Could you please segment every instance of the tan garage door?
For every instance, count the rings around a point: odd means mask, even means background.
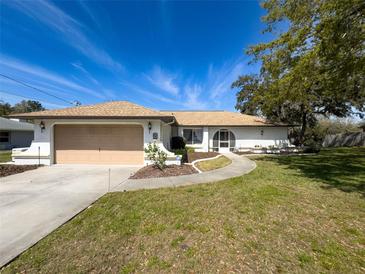
[[[64,164],[69,164],[71,163],[78,164],[143,164],[144,157],[143,148],[143,127],[135,125],[56,125],[54,129],[54,141],[55,163]]]

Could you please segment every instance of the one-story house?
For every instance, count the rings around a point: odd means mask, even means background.
[[[180,163],[179,157],[170,151],[171,136],[183,136],[188,146],[194,147],[196,151],[212,151],[225,152],[256,147],[280,147],[289,146],[288,133],[288,125],[273,124],[262,118],[228,111],[157,111],[126,101],[114,101],[99,104],[20,114],[10,115],[16,118],[33,119],[35,124],[35,137],[29,149],[25,151],[13,151],[13,158],[16,163],[22,164],[39,163],[48,165],[53,164],[108,164],[141,165],[150,163],[144,152],[144,148],[151,142],[156,142],[168,155],[168,164]]]
[[[29,147],[33,141],[34,135],[34,125],[30,123],[25,122],[21,122],[18,120],[13,120],[0,117],[0,150],[6,150],[14,148],[25,147]]]

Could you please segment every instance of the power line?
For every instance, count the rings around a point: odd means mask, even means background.
[[[75,103],[62,98],[45,91],[36,87],[30,85],[24,82],[13,78],[9,76],[5,75],[1,73],[0,72],[0,76],[1,76],[10,80],[18,83],[22,85],[35,90],[39,92],[43,93],[47,95],[55,98],[62,101],[72,105],[75,105]]]
[[[12,92],[8,91],[0,90],[0,93],[3,93],[11,95],[25,99],[30,100],[34,100],[42,102],[48,104],[54,104],[52,103],[41,99],[29,97],[17,94],[17,93]]]

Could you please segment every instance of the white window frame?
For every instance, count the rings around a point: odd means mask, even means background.
[[[187,145],[199,145],[203,144],[204,132],[203,128],[198,127],[194,128],[190,128],[190,127],[188,128],[183,128],[182,131],[182,136],[186,142]],[[194,142],[193,134],[194,130],[200,130],[201,132],[201,142]],[[184,130],[189,130],[193,131],[191,133],[192,138],[191,143],[188,143],[184,136]]]

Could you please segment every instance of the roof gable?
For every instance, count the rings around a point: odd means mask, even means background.
[[[90,105],[82,106],[36,112],[9,115],[9,117],[31,119],[116,119],[138,119],[136,118],[160,119],[166,122],[171,122],[175,118],[177,124],[184,126],[287,126],[282,124],[275,124],[271,123],[265,119],[255,116],[242,114],[237,112],[221,111],[158,111],[151,109],[126,101],[114,101]]]
[[[9,115],[9,117],[24,118],[99,118],[142,118],[146,117],[151,118],[156,118],[171,117],[171,115],[166,114],[126,101],[114,101],[112,102],[100,103],[98,104],[74,107],[36,112]]]
[[[239,112],[219,111],[167,111],[162,113],[170,114],[174,116],[178,125],[187,126],[280,126],[279,124],[275,124],[271,123],[265,119],[260,117],[238,113]]]

